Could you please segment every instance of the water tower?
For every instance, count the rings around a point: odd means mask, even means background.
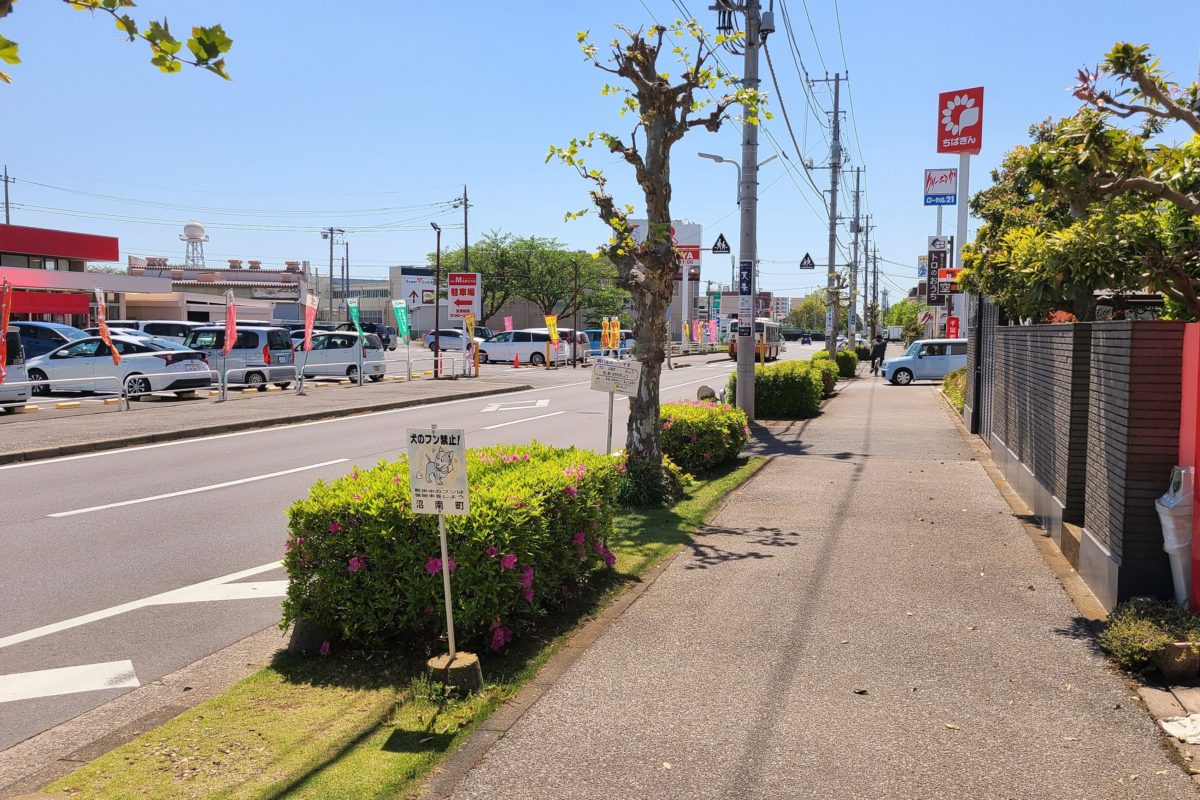
[[[185,258],[185,267],[193,269],[205,269],[205,261],[203,244],[209,240],[203,225],[197,221],[192,220],[185,224],[183,233],[178,238],[186,243]]]

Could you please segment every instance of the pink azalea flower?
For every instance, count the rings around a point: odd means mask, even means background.
[[[521,586],[526,589],[531,589],[534,582],[535,572],[533,568],[529,566],[525,566],[522,571],[522,576],[520,580]]]
[[[427,574],[434,575],[440,573],[442,568],[442,563],[440,558],[436,557],[430,557],[427,561],[425,567]]]
[[[576,487],[572,485],[569,485],[564,487],[565,494],[572,498],[577,496],[578,491]]]
[[[339,522],[335,521],[330,521],[328,528],[330,534],[337,534],[343,531],[343,527]]]
[[[488,557],[495,557],[498,552],[497,548],[493,544],[487,548],[485,552]]]
[[[331,650],[331,642],[327,640],[322,642],[320,646],[319,651],[321,656],[328,656]]]
[[[572,543],[577,546],[583,545],[586,539],[586,535],[584,531],[578,531],[573,538]]]
[[[353,499],[356,501],[360,501],[363,499],[361,494],[357,493],[353,495]]]
[[[522,595],[526,602],[533,605],[534,599],[534,593],[532,588],[529,587],[522,590]]]
[[[289,539],[285,541],[285,553],[290,553],[293,548],[293,540]]]
[[[392,479],[394,484],[399,484],[402,482],[402,478],[400,476],[396,476]]]
[[[492,651],[501,651],[512,639],[513,635],[511,630],[498,622],[494,622],[491,627],[492,632],[491,647]]]
[[[508,570],[513,569],[517,565],[518,559],[515,553],[509,553],[501,557],[500,565],[503,570]]]
[[[351,573],[356,573],[365,567],[365,559],[360,556],[353,556],[348,563],[348,568]]]
[[[521,461],[525,462],[529,462],[530,461],[530,457],[528,453],[526,453],[521,455]]]
[[[609,550],[605,547],[603,554],[603,558],[608,567],[612,567],[616,564],[616,556]]]
[[[447,562],[447,566],[448,572],[453,573],[456,568],[456,562],[452,557],[448,557]]]
[[[359,477],[357,471],[353,471],[350,475],[351,480],[353,480],[357,481]]]
[[[597,540],[593,545],[593,549],[596,554],[601,555],[605,552],[606,549],[604,545],[601,541]]]

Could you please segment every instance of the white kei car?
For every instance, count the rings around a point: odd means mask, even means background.
[[[114,364],[110,350],[99,336],[73,341],[26,362],[27,374],[35,396],[45,396],[54,391],[78,392],[83,391],[118,392],[121,381],[127,387],[130,397],[165,391],[188,394],[211,385],[212,379],[205,354],[177,345],[121,336],[111,336],[113,346],[121,356],[119,365]],[[60,384],[51,383],[57,380],[68,381]]]

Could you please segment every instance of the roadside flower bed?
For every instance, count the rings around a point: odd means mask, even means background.
[[[595,570],[616,561],[608,546],[616,505],[621,461],[598,453],[533,444],[468,450],[467,467],[471,490],[471,514],[446,517],[456,630],[461,642],[500,651],[519,633],[524,623],[543,614],[584,583]],[[445,631],[441,571],[442,565],[436,516],[411,513],[407,462],[402,459],[314,485],[308,497],[291,506],[284,564],[290,579],[281,625],[289,626],[302,618],[358,646],[372,647],[402,641],[416,646],[433,644]]]
[[[771,366],[755,366],[755,404],[756,416],[763,418],[804,419],[818,415],[825,384],[822,368],[810,362],[798,361],[785,361]],[[734,396],[736,392],[736,372],[729,377],[727,396]]]
[[[661,443],[664,455],[687,472],[700,474],[709,471],[735,460],[749,437],[748,419],[743,411],[727,403],[696,400],[667,403],[660,407]]]

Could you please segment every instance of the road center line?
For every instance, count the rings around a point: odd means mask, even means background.
[[[545,418],[555,416],[566,413],[564,410],[532,417],[515,420],[483,427],[481,430],[490,430],[516,424]]]
[[[149,502],[229,487],[292,474],[345,462],[350,459],[342,458],[296,468],[199,487],[151,496],[73,510],[53,513],[45,516],[52,518],[59,518]]]
[[[277,569],[282,566],[282,562],[276,561],[152,596],[47,625],[5,637],[0,638],[0,649],[84,625],[145,607],[217,599],[243,599],[243,597],[211,597],[215,587],[238,581],[243,578]],[[263,582],[256,585],[261,586],[274,582]],[[260,596],[271,596],[265,592]]]

